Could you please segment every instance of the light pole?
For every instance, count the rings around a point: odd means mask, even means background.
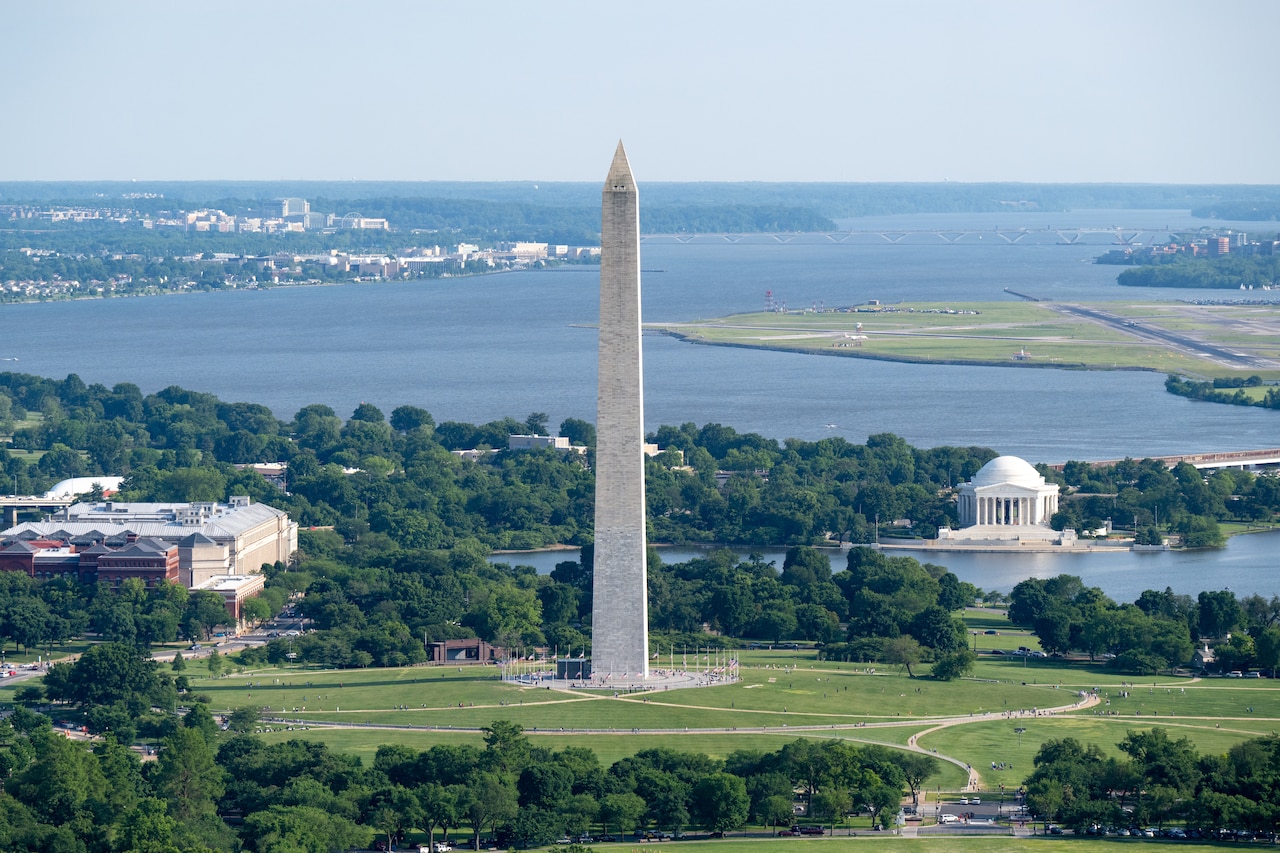
[[[1015,727],[1014,730],[1018,737],[1018,744],[1020,748],[1021,742],[1021,735],[1026,731],[1025,727]]]

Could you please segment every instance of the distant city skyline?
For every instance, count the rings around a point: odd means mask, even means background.
[[[1280,121],[1270,101],[1280,74],[1271,44],[1280,28],[1280,2],[1245,0],[1214,6],[1183,0],[1081,0],[1056,5],[1019,0],[765,3],[752,0],[602,4],[589,2],[341,3],[325,0],[191,4],[148,0],[57,0],[0,6],[0,48],[10,67],[0,94],[7,132],[0,134],[0,180],[332,180],[597,181],[602,152],[624,139],[639,182],[708,181],[1280,183],[1280,161],[1273,152]]]

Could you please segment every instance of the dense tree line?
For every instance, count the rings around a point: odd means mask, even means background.
[[[60,381],[0,373],[0,431],[34,411],[41,421],[14,431],[13,448],[44,451],[34,465],[0,449],[5,472],[22,493],[36,492],[60,478],[101,474],[129,475],[123,498],[135,500],[221,500],[229,494],[246,494],[286,510],[304,526],[336,525],[352,540],[366,532],[388,536],[406,548],[435,549],[474,539],[491,548],[532,548],[550,543],[589,543],[594,491],[589,459],[548,450],[490,454],[476,461],[456,457],[453,450],[505,448],[509,433],[547,433],[545,414],[478,425],[436,421],[422,408],[401,405],[388,418],[374,406],[361,406],[345,421],[323,404],[303,407],[290,422],[279,422],[265,406],[248,403],[224,403],[212,395],[172,387],[144,396],[134,384],[87,385],[74,374]],[[970,476],[995,453],[984,448],[915,449],[893,434],[873,435],[864,446],[833,438],[815,442],[777,441],[716,424],[660,428],[652,438],[672,451],[647,462],[648,491],[655,541],[719,541],[757,544],[812,544],[828,538],[869,543],[875,536],[872,522],[910,517],[922,536],[955,521],[954,504],[944,490]],[[289,462],[288,494],[281,494],[255,474],[232,465],[265,461]],[[570,418],[560,425],[561,433],[592,443],[593,426]],[[730,479],[721,487],[716,473],[724,471]]]
[[[73,373],[62,381],[0,372],[0,432],[12,430],[12,448],[41,452],[35,462],[0,447],[2,474],[20,493],[39,493],[63,477],[127,475],[121,499],[166,501],[219,500],[241,493],[285,510],[303,526],[334,526],[345,539],[415,550],[450,548],[469,542],[484,548],[528,549],[556,543],[589,544],[595,487],[591,470],[595,427],[573,417],[560,424],[559,433],[588,446],[587,456],[544,450],[486,452],[505,447],[510,433],[548,433],[545,414],[506,418],[481,425],[436,420],[423,408],[405,404],[386,414],[366,403],[345,420],[326,405],[309,405],[285,423],[259,403],[225,403],[214,396],[174,386],[145,396],[135,384],[88,385]],[[958,522],[953,491],[996,454],[987,448],[913,448],[897,435],[879,433],[860,446],[836,437],[813,441],[771,439],[717,424],[662,426],[649,438],[667,451],[645,462],[652,541],[742,543],[750,546],[815,544],[827,541],[866,543],[893,533],[927,537]],[[1190,546],[1220,544],[1219,520],[1266,520],[1280,508],[1280,479],[1222,470],[1206,478],[1188,464],[1169,471],[1160,462],[1127,460],[1105,471],[1077,461],[1045,474],[1082,496],[1065,500],[1053,526],[1093,530],[1106,518],[1174,531]],[[288,492],[278,490],[253,471],[233,466],[257,462],[288,462]],[[479,459],[463,459],[451,451],[482,450]],[[905,518],[910,526],[886,526]]]
[[[1142,264],[1122,271],[1117,280],[1120,285],[1135,287],[1174,287],[1212,289],[1250,289],[1274,286],[1280,279],[1280,258],[1273,256],[1246,256],[1231,254],[1215,257],[1194,257],[1178,254],[1169,256],[1155,255],[1142,259]]]
[[[288,582],[301,596],[298,609],[318,631],[298,638],[283,638],[241,653],[245,663],[283,663],[291,653],[301,660],[333,666],[401,665],[425,660],[423,642],[476,636],[505,648],[548,646],[561,651],[589,650],[592,603],[592,548],[584,548],[582,561],[563,561],[548,575],[538,575],[532,568],[489,563],[480,549],[461,547],[447,551],[373,550],[358,544],[347,547],[335,533],[306,531],[301,535],[303,555],[296,570],[272,573],[273,583]],[[742,562],[727,548],[685,563],[664,564],[651,549],[648,576],[652,652],[711,645],[738,646],[742,638],[764,641],[803,640],[820,644],[829,659],[894,661],[909,667],[923,660],[938,660],[965,650],[965,632],[954,612],[973,602],[981,592],[941,567],[858,547],[851,552],[847,569],[833,575],[826,555],[807,547],[790,548],[781,568],[752,556]]]
[[[1188,664],[1201,641],[1213,641],[1216,659],[1211,668],[1218,671],[1247,670],[1254,667],[1275,671],[1280,665],[1280,596],[1268,600],[1255,594],[1239,600],[1230,590],[1201,591],[1196,598],[1167,589],[1162,592],[1146,589],[1134,603],[1117,604],[1095,587],[1086,587],[1078,577],[1063,574],[1049,579],[1028,578],[1013,587],[1008,614],[1013,623],[1031,629],[1047,653],[1087,652],[1091,659],[1101,655],[1110,655],[1109,665],[1123,672],[1149,674]]]
[[[1163,826],[1176,821],[1211,834],[1225,828],[1274,834],[1280,825],[1280,738],[1274,734],[1249,740],[1231,747],[1225,754],[1199,754],[1189,738],[1172,739],[1166,729],[1157,728],[1146,731],[1130,731],[1118,745],[1122,755],[1108,758],[1097,745],[1085,745],[1071,737],[1046,741],[1034,759],[1035,769],[1026,782],[1026,802],[1033,812],[1082,833],[1108,826]]]
[[[1262,194],[1255,198],[1247,199],[1236,197],[1226,197],[1210,205],[1194,206],[1191,211],[1192,217],[1233,221],[1271,221],[1280,220],[1280,200],[1269,198]]]
[[[1280,508],[1280,479],[1271,474],[1255,474],[1242,470],[1216,469],[1207,475],[1184,461],[1171,469],[1159,460],[1124,460],[1112,466],[1096,466],[1080,461],[1067,462],[1061,471],[1041,469],[1048,479],[1070,489],[1073,495],[1060,503],[1060,510],[1050,521],[1055,529],[1071,527],[1081,531],[1102,528],[1109,519],[1117,526],[1132,526],[1154,544],[1160,541],[1160,531],[1169,531],[1180,536],[1183,544],[1189,547],[1208,547],[1222,545],[1224,538],[1217,524],[1223,521],[1264,521],[1272,518]]]
[[[208,639],[215,629],[233,624],[220,596],[210,591],[192,591],[177,583],[163,582],[148,589],[140,579],[128,579],[115,589],[109,583],[85,584],[70,575],[39,581],[19,572],[1,572],[0,577],[0,652],[11,642],[21,651],[49,650],[87,632],[109,641],[145,646],[182,640],[197,641]],[[287,585],[292,579],[282,572],[279,581],[269,580],[266,589],[256,599],[245,602],[248,618],[262,619],[278,612],[289,595]]]
[[[1246,387],[1256,387],[1261,384],[1260,378],[1255,376],[1244,378],[1217,378],[1207,381],[1197,381],[1174,375],[1170,375],[1166,378],[1165,387],[1168,392],[1191,399],[1219,403],[1280,409],[1280,388],[1276,387],[1268,388],[1264,396],[1260,397],[1249,396],[1242,389]]]
[[[323,744],[295,740],[270,746],[251,734],[232,731],[222,735],[204,707],[196,706],[163,738],[157,762],[143,763],[110,736],[92,748],[50,733],[48,719],[22,710],[0,725],[0,846],[15,853],[129,853],[154,850],[199,853],[243,848],[264,853],[368,847],[376,836],[390,845],[410,831],[479,843],[482,836],[504,846],[541,846],[563,835],[628,832],[640,827],[675,833],[694,828],[724,832],[747,824],[790,825],[796,790],[802,790],[812,818],[829,823],[862,811],[886,826],[905,791],[916,793],[938,769],[937,759],[880,746],[855,746],[843,741],[795,741],[774,752],[739,750],[723,760],[658,747],[603,767],[591,750],[577,747],[554,751],[533,745],[518,724],[497,720],[484,730],[484,747],[441,745],[422,751],[402,746],[380,746],[371,766],[329,751]],[[235,831],[219,817],[237,819]]]

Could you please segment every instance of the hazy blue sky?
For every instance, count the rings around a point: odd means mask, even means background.
[[[623,139],[641,181],[693,180],[1280,182],[1277,38],[1280,34],[1280,1],[1151,0],[790,2],[632,0],[628,2],[379,2],[375,0],[161,0],[3,0],[0,4],[0,53],[6,65],[0,88],[0,179],[238,179],[603,180],[617,139]]]

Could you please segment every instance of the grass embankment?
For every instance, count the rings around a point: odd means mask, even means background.
[[[1070,736],[1098,745],[1110,755],[1128,731],[1168,726],[1173,737],[1190,737],[1201,752],[1222,752],[1233,744],[1280,728],[1280,689],[1269,679],[1132,678],[1086,662],[982,654],[971,678],[948,683],[916,678],[889,666],[817,661],[812,652],[743,651],[740,683],[716,687],[627,695],[549,690],[501,683],[494,668],[457,666],[329,671],[294,668],[241,672],[215,679],[194,677],[200,664],[187,666],[195,690],[208,696],[217,711],[249,704],[290,723],[265,725],[267,739],[304,738],[322,740],[335,749],[371,758],[379,744],[396,743],[422,749],[438,743],[482,743],[479,728],[498,718],[522,724],[530,736],[556,750],[568,745],[589,747],[607,764],[644,749],[662,746],[722,757],[737,749],[775,750],[796,737],[835,738],[905,747],[912,745],[977,768],[988,791],[1020,781],[1030,771],[1032,757],[1045,740]],[[979,651],[1037,646],[1033,637],[1011,625],[999,611],[974,610],[966,617]],[[948,763],[931,785],[958,789],[966,782],[963,768]],[[1099,705],[1072,709],[1083,691],[1098,689]],[[990,771],[991,762],[1012,764],[1012,770]],[[1065,711],[1045,717],[1045,708],[1068,707]]]
[[[1248,356],[1280,360],[1280,305],[1200,306],[1177,303],[1098,303],[1085,307],[1101,309],[1112,321],[1065,313],[1050,303],[998,302],[990,303],[907,303],[863,311],[784,314],[753,313],[682,324],[665,324],[660,328],[696,342],[862,357],[929,362],[1071,367],[1094,369],[1140,369],[1196,375],[1232,376],[1256,373],[1269,380],[1280,380],[1280,370],[1235,370],[1187,346],[1178,346],[1147,333],[1175,333],[1205,345],[1225,347]]]

